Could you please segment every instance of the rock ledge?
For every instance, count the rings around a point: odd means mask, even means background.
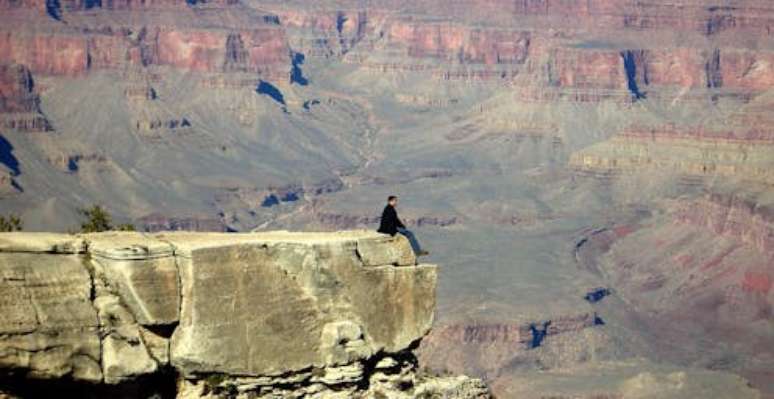
[[[418,264],[407,241],[401,237],[390,237],[364,230],[333,233],[305,233],[277,232],[236,234],[214,233],[107,233],[79,235],[40,233],[0,233],[0,372],[13,378],[80,382],[97,386],[116,386],[152,375],[171,374],[178,379],[175,395],[180,398],[221,397],[409,398],[413,397],[488,398],[488,391],[483,382],[465,377],[444,377],[421,375],[412,351],[432,327],[437,270],[435,265]]]

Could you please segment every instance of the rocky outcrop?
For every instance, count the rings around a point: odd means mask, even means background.
[[[289,61],[288,50],[281,30],[273,26],[258,28],[236,34],[225,32],[163,30],[158,33],[157,41],[159,50],[159,62],[166,65],[200,71],[243,70],[268,74],[281,70],[289,71]]]
[[[86,166],[96,168],[110,168],[110,161],[105,155],[97,153],[75,154],[71,154],[58,153],[58,154],[49,156],[47,161],[59,170],[68,173],[75,173]]]
[[[4,59],[27,65],[34,74],[61,76],[80,76],[95,70],[108,69],[113,70],[128,67],[146,67],[150,65],[165,65],[185,70],[205,72],[246,71],[276,78],[287,78],[290,67],[289,52],[283,31],[273,24],[252,24],[235,22],[236,29],[214,29],[204,21],[203,26],[185,25],[180,27],[165,25],[161,16],[157,22],[151,14],[143,21],[148,25],[95,28],[89,22],[74,21],[72,28],[47,27],[33,32],[0,28],[0,56]],[[238,59],[234,60],[235,54],[235,37],[241,39],[242,47]]]
[[[603,330],[593,328],[605,324],[602,318],[594,312],[555,316],[540,320],[516,320],[512,322],[498,323],[470,320],[438,325],[427,338],[422,342],[418,352],[421,363],[434,370],[443,370],[453,373],[462,373],[484,377],[490,381],[495,381],[503,371],[512,368],[528,368],[538,363],[542,368],[567,367],[572,364],[582,363],[586,358],[597,356],[611,340]]]
[[[523,64],[527,58],[530,44],[530,36],[528,32],[505,30],[485,30],[449,23],[404,22],[400,21],[393,24],[386,33],[389,40],[407,45],[407,56],[418,58],[435,58],[447,61],[456,61],[461,63],[502,64]]]
[[[747,199],[739,196],[714,193],[693,201],[680,202],[676,208],[675,216],[678,222],[705,228],[719,235],[729,236],[754,247],[764,254],[774,257],[774,209],[769,205],[759,204],[753,199]]]
[[[6,170],[0,170],[0,197],[11,196],[17,194],[21,191],[19,185],[14,179],[14,174]]]
[[[221,220],[215,217],[209,217],[205,215],[175,216],[168,216],[158,213],[153,213],[137,219],[137,223],[143,230],[151,232],[168,231],[191,231],[214,232],[226,232],[228,228]]]
[[[750,125],[726,129],[708,128],[701,126],[680,126],[668,125],[648,128],[635,126],[608,140],[586,148],[572,155],[570,159],[570,166],[577,170],[594,174],[622,173],[626,174],[645,173],[656,170],[661,171],[668,175],[687,176],[698,178],[708,178],[718,176],[771,185],[774,181],[774,176],[771,172],[769,155],[774,145],[774,137],[765,130],[759,130]]]
[[[321,9],[291,8],[283,6],[276,7],[266,4],[276,14],[277,22],[287,30],[290,47],[308,56],[326,58],[342,56],[356,46],[372,46],[379,33],[379,27],[387,17],[388,11],[379,9]]]
[[[30,71],[23,65],[0,65],[0,111],[4,113],[23,112],[35,112],[39,110],[40,98],[34,93],[34,83]]]
[[[51,131],[51,125],[42,112],[40,106],[40,98],[35,86],[33,77],[29,69],[25,65],[11,64],[0,64],[0,127],[26,132]]]
[[[479,381],[461,377],[435,377],[419,374],[412,350],[431,328],[435,304],[436,266],[417,263],[406,239],[356,231],[336,233],[297,233],[281,232],[242,234],[192,233],[107,233],[84,235],[13,233],[0,235],[0,369],[7,374],[42,380],[69,379],[103,385],[119,384],[172,369],[180,376],[178,398],[245,396],[255,397],[351,397],[356,394],[371,397],[409,398],[424,395],[463,398],[488,398],[487,388]]]

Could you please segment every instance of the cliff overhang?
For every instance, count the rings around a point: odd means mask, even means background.
[[[437,266],[418,263],[406,239],[364,231],[328,233],[267,232],[242,234],[173,232],[152,234],[121,232],[78,235],[39,233],[0,233],[0,369],[29,378],[47,380],[66,379],[104,385],[119,384],[171,369],[180,377],[178,396],[201,397],[227,392],[247,392],[266,397],[366,392],[381,384],[383,389],[410,392],[433,387],[468,392],[458,398],[485,395],[487,390],[476,379],[418,380],[412,349],[429,331],[433,322]]]

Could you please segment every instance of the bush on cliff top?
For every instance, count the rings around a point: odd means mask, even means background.
[[[0,216],[0,232],[6,232],[21,231],[23,228],[23,224],[21,220],[18,216],[12,215],[6,216]]]
[[[122,231],[136,231],[135,226],[131,224],[121,224],[117,226],[112,226],[112,217],[104,208],[99,205],[93,205],[92,207],[78,210],[87,220],[81,224],[81,233],[89,233],[115,230]]]

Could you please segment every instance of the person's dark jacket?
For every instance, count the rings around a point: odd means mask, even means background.
[[[405,228],[404,224],[400,220],[394,207],[388,204],[384,209],[382,215],[380,225],[378,229],[378,232],[394,236],[398,232],[398,228]]]

